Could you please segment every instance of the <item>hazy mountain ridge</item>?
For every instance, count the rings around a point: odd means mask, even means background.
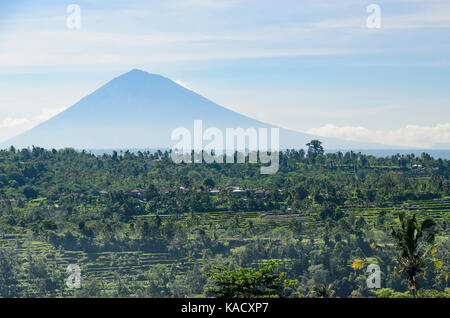
[[[171,148],[176,142],[170,139],[171,133],[176,127],[184,127],[192,131],[194,120],[203,120],[203,128],[216,127],[225,132],[225,128],[276,127],[234,112],[215,103],[161,75],[150,74],[140,70],[134,69],[112,80],[64,111],[31,129],[1,144],[3,148],[13,145],[20,148],[33,145],[48,148],[58,148],[71,147],[83,149]],[[311,139],[318,138],[323,141],[326,148],[333,149],[393,149],[398,147],[369,143],[355,142],[315,136],[280,128],[280,148],[303,148]]]

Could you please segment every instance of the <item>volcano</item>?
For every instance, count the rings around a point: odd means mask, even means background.
[[[215,127],[223,131],[227,128],[276,128],[276,126],[267,124],[235,112],[219,105],[161,75],[151,74],[137,69],[132,70],[113,79],[66,110],[2,144],[5,148],[11,145],[20,148],[34,146],[58,149],[68,147],[79,149],[160,149],[171,148],[175,143],[171,138],[172,131],[180,126],[191,130],[195,120],[202,120],[204,128]],[[320,139],[328,149],[370,149],[391,148],[386,146],[319,137],[280,128],[279,132],[281,149],[292,148],[304,148],[306,143],[313,139]]]

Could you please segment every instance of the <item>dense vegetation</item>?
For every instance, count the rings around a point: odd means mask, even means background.
[[[231,286],[219,288],[217,282],[234,281],[244,274],[255,275],[256,281],[272,282],[270,295],[297,297],[411,297],[410,288],[414,287],[420,297],[450,297],[449,278],[450,165],[448,160],[435,159],[425,153],[418,157],[411,155],[380,158],[352,152],[324,153],[319,142],[310,142],[308,151],[290,150],[280,153],[280,169],[275,175],[261,175],[258,164],[176,164],[171,161],[169,152],[115,152],[99,156],[71,149],[49,150],[38,148],[0,150],[0,297],[56,297],[60,296],[155,297],[220,296]],[[406,265],[402,268],[398,248],[405,237],[398,229],[401,224],[396,215],[404,213],[415,214],[419,222],[429,223],[427,217],[433,219],[433,249],[426,253],[413,281]],[[66,286],[68,264],[77,264],[81,267],[82,289],[71,289]],[[369,289],[366,284],[368,264],[378,264],[381,269],[381,289]],[[245,286],[236,286],[238,295],[250,295]],[[260,275],[260,271],[273,272],[270,277]],[[392,225],[397,231],[398,237],[392,236]],[[287,289],[280,285],[282,281],[288,282]]]

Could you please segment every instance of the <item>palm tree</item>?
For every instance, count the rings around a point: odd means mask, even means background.
[[[315,155],[322,154],[324,153],[324,149],[321,141],[315,139],[313,140],[312,140],[308,143],[305,145],[308,146],[308,153],[311,153]]]
[[[427,217],[422,223],[418,223],[414,214],[409,217],[405,218],[405,214],[399,214],[400,226],[396,228],[392,227],[392,235],[395,241],[396,247],[401,251],[397,257],[400,272],[406,272],[409,287],[414,298],[416,298],[419,287],[416,277],[418,273],[422,272],[428,257],[433,251],[436,246],[434,243],[435,239],[435,232],[433,227],[436,225],[435,221],[431,218]]]
[[[334,296],[335,292],[332,288],[333,287],[330,283],[328,286],[324,284],[317,284],[313,286],[309,294],[308,293],[308,297],[315,298],[331,298]]]

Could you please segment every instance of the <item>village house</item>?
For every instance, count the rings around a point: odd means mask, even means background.
[[[218,189],[215,188],[210,190],[210,194],[214,196],[218,195],[221,191],[222,190]]]
[[[130,191],[130,195],[137,198],[142,199],[145,197],[145,190],[143,189],[134,189]]]
[[[164,194],[172,194],[176,192],[176,189],[172,188],[165,188],[164,190]]]
[[[104,190],[99,190],[101,191],[95,190],[91,192],[93,193],[92,194],[97,196],[98,195],[108,195],[108,192]]]
[[[233,190],[232,189],[232,193],[238,195],[244,195],[246,194],[246,190],[240,189],[242,188],[238,188]]]
[[[263,189],[255,189],[253,192],[256,197],[261,198],[265,197],[266,191]]]

